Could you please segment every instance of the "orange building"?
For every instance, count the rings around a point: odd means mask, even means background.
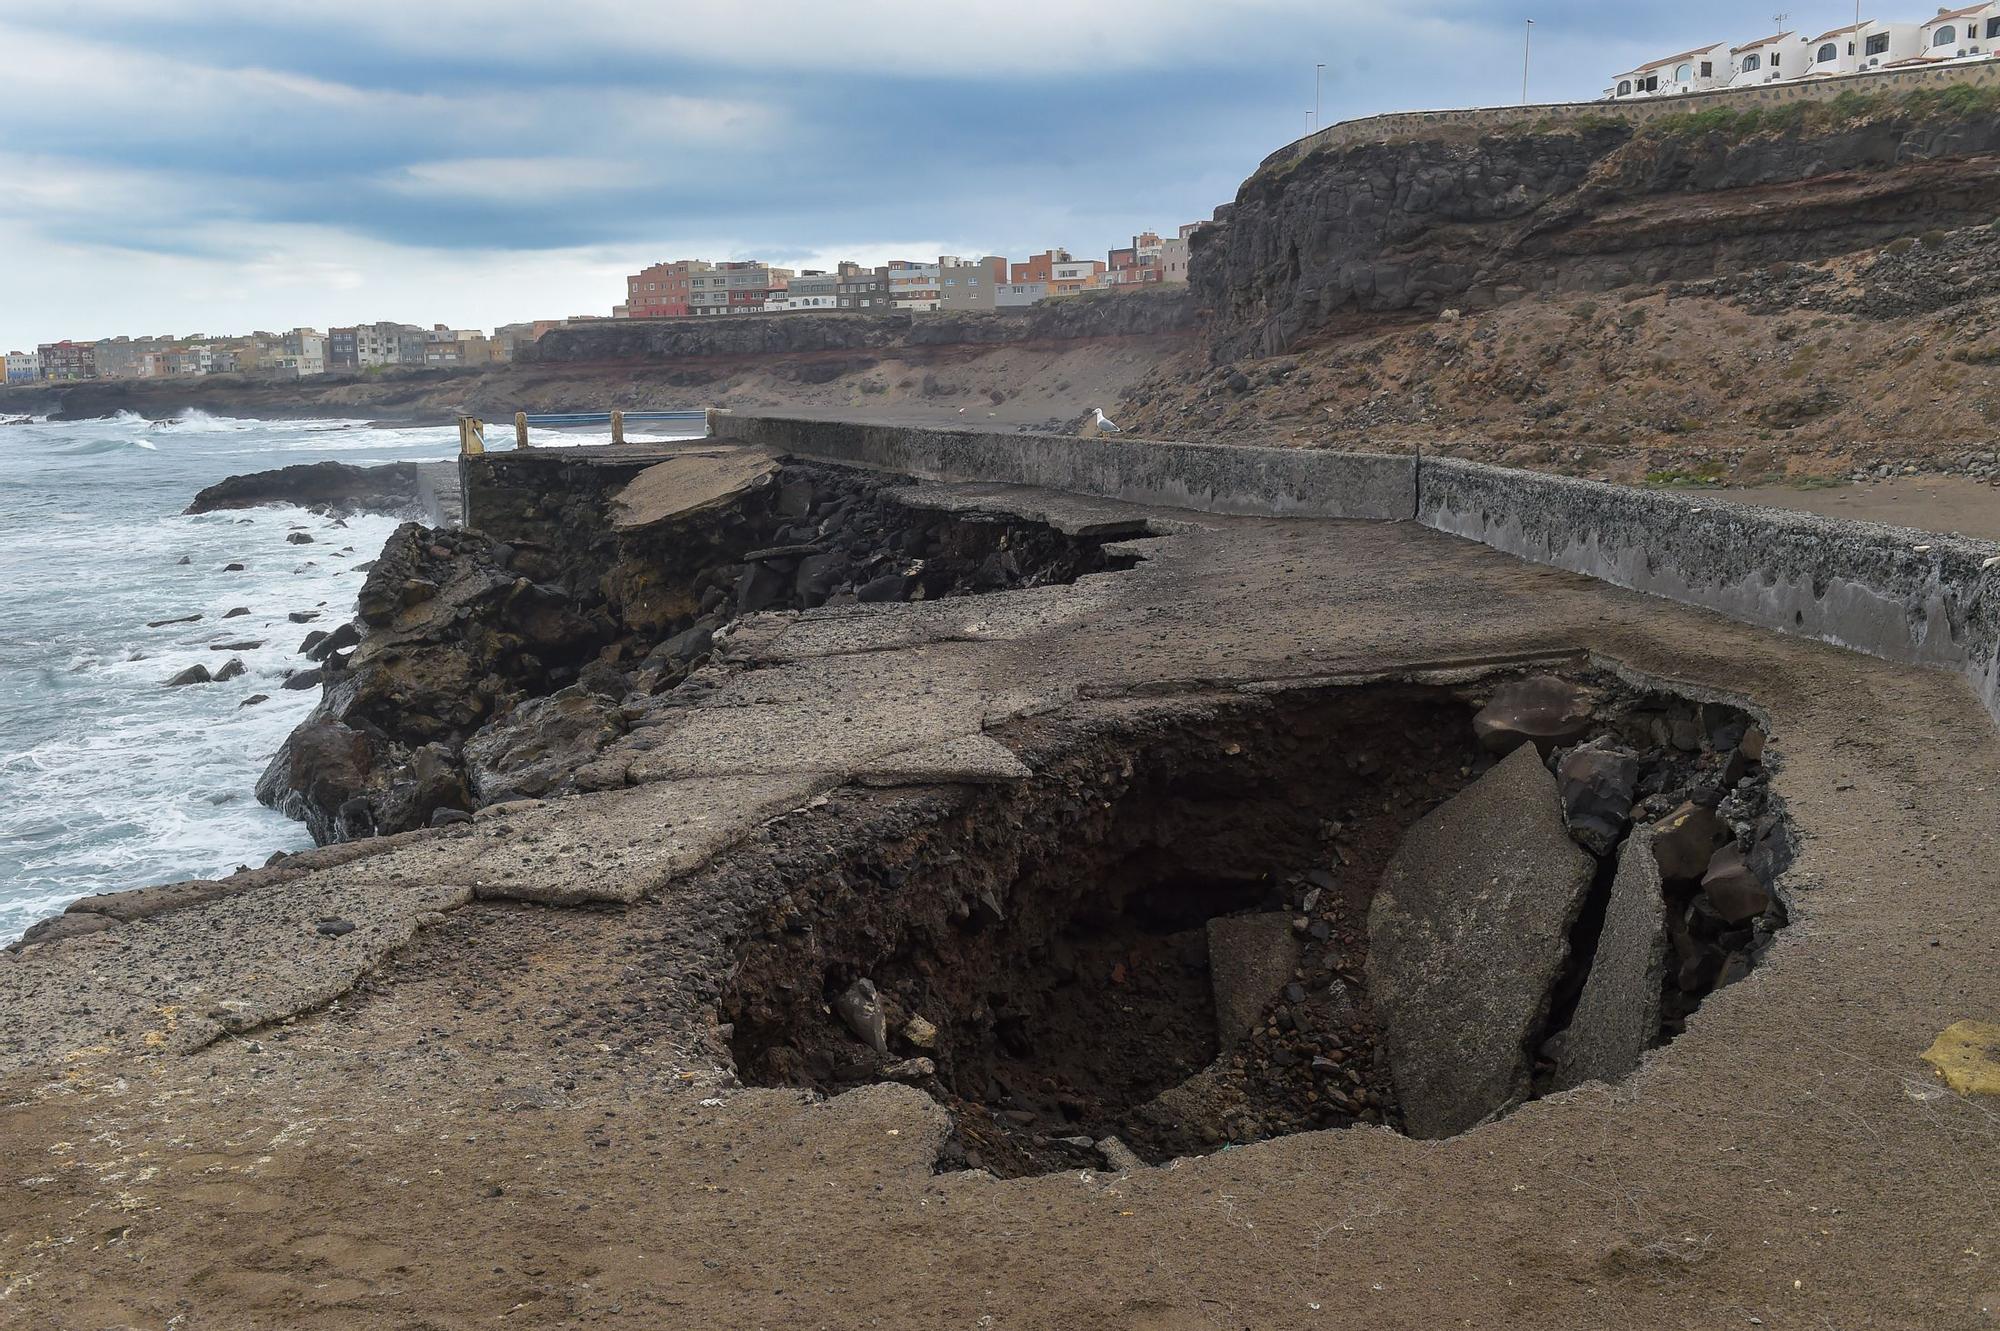
[[[637,318],[686,317],[690,312],[690,279],[696,274],[707,274],[714,270],[706,261],[683,260],[667,263],[655,264],[628,278],[628,296],[624,306],[626,317]]]

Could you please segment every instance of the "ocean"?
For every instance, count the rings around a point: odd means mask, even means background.
[[[248,421],[192,414],[159,423],[128,416],[85,422],[0,425],[0,944],[82,895],[219,874],[312,844],[302,826],[255,802],[254,782],[285,736],[316,704],[320,690],[283,690],[284,672],[310,666],[296,651],[307,632],[348,621],[364,574],[355,567],[375,557],[398,520],[365,515],[340,522],[286,506],[181,517],[197,490],[229,475],[324,459],[359,464],[450,459],[458,449],[455,427],[381,428],[350,420]],[[166,687],[164,681],[197,662],[213,669],[241,656],[248,673],[224,683]],[[317,622],[293,623],[290,612],[318,612]],[[295,529],[312,536],[310,545],[286,542]],[[192,615],[199,621],[147,626]]]

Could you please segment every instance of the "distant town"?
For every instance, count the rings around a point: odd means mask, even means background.
[[[898,259],[872,268],[841,261],[833,271],[789,269],[754,260],[712,262],[688,259],[653,264],[626,278],[625,299],[605,314],[506,324],[491,331],[389,322],[238,335],[121,336],[93,341],[59,340],[5,355],[6,384],[164,378],[216,374],[254,374],[277,378],[366,373],[396,367],[451,368],[505,363],[551,329],[606,319],[654,319],[825,311],[992,313],[1093,291],[1127,291],[1188,281],[1189,237],[1201,223],[1190,223],[1169,238],[1145,231],[1101,260],[1077,258],[1057,247],[1016,262],[995,254],[973,259],[944,255],[931,262]]]
[[[1803,31],[1788,30],[1737,45],[1722,40],[1653,61],[1616,75],[1606,95],[1616,101],[1810,80],[1882,70],[1905,69],[1990,59],[2000,38],[2000,0],[1959,8],[1940,7],[1931,18],[1909,22],[1866,19],[1810,37]]]

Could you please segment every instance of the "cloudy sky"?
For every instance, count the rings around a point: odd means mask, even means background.
[[[1324,120],[1396,109],[1518,101],[1524,18],[1536,19],[1532,90],[1537,101],[1596,96],[1614,70],[1715,39],[1761,37],[1772,24],[1722,0],[1394,0],[353,0],[51,0],[0,12],[0,349],[67,337],[315,326],[379,319],[486,327],[514,319],[609,311],[627,272],[658,258],[755,256],[800,266],[954,253],[1024,254],[1058,244],[1084,254],[1209,214],[1268,151],[1305,130],[1316,62],[1325,61]],[[1794,27],[1851,20],[1839,1],[1794,7]]]

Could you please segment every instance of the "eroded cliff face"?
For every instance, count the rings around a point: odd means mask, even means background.
[[[1489,309],[1534,293],[1604,291],[1633,284],[1704,278],[1843,254],[1905,235],[1984,222],[2000,211],[2000,115],[1988,113],[1933,121],[1910,111],[1841,126],[1774,131],[1648,132],[1617,124],[1461,141],[1442,139],[1326,148],[1296,159],[1271,161],[1247,182],[1222,220],[1197,234],[1191,281],[1217,358],[1281,354],[1320,334],[1444,311]]]

